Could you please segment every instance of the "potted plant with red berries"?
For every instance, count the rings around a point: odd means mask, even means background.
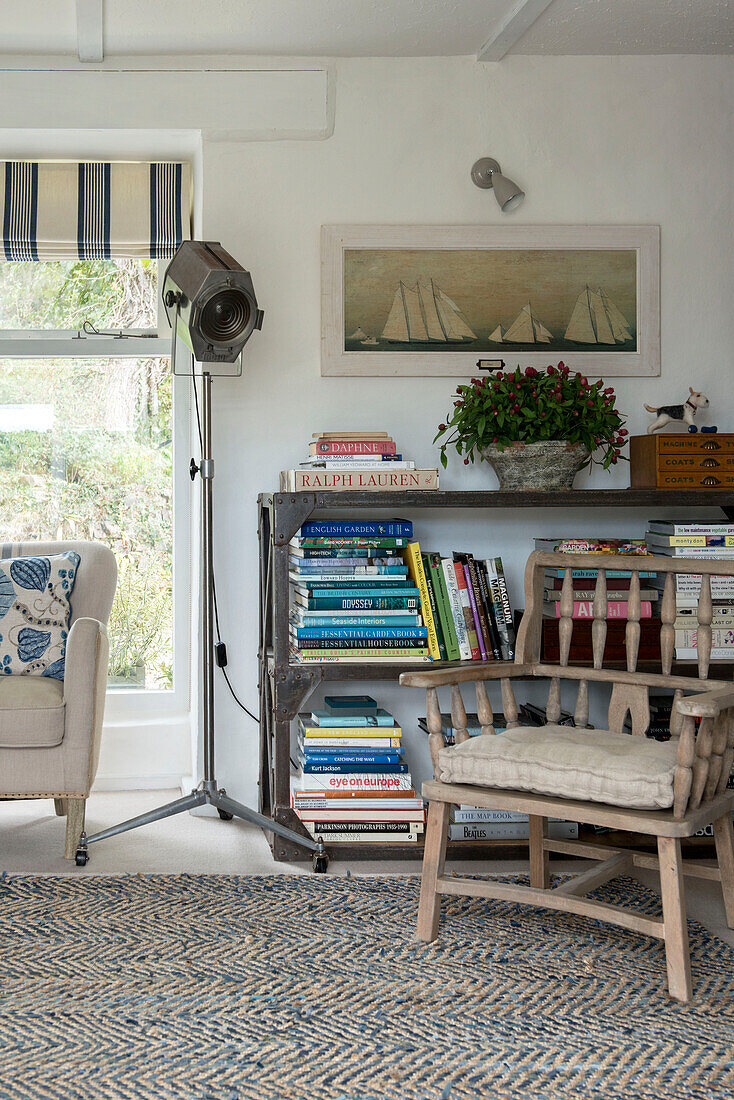
[[[477,457],[490,463],[498,475],[501,490],[552,490],[570,488],[578,471],[596,461],[605,469],[619,462],[628,433],[616,408],[614,390],[599,380],[593,384],[561,362],[542,371],[532,367],[475,379],[457,387],[453,413],[446,423],[441,423],[433,442],[441,440],[441,463],[447,465],[447,447],[454,446],[466,465]]]

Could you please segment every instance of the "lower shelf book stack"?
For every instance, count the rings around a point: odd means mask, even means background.
[[[327,696],[324,709],[301,714],[298,721],[298,771],[291,779],[291,804],[309,832],[331,842],[418,843],[424,830],[425,812],[423,800],[416,793],[403,751],[402,730],[390,713],[377,707],[376,701],[368,696]]]

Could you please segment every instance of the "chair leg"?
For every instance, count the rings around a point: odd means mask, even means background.
[[[731,814],[727,813],[714,822],[714,832],[718,864],[720,872],[727,924],[729,928],[734,928],[734,827]]]
[[[543,816],[529,815],[529,848],[530,870],[530,883],[532,887],[542,889],[550,889],[549,854],[543,847],[543,842],[548,834],[548,818]]]
[[[86,800],[85,798],[72,798],[65,800],[67,804],[66,822],[65,859],[74,859],[81,835],[84,828]]]
[[[67,800],[63,798],[55,798],[54,801],[55,812],[57,816],[65,816],[67,812]]]
[[[668,984],[670,996],[686,1004],[690,1000],[692,991],[688,934],[686,917],[681,847],[679,838],[658,837],[658,847]]]
[[[445,859],[450,804],[431,800],[429,804],[422,872],[417,927],[417,937],[425,942],[431,942],[437,938],[440,912],[441,895],[436,892],[436,881],[443,871]]]

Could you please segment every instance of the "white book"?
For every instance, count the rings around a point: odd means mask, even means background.
[[[662,520],[649,520],[648,525],[649,531],[665,535],[684,536],[719,536],[734,535],[734,523],[709,523],[681,522]]]
[[[717,648],[712,648],[710,656],[710,661],[731,661],[734,656],[734,649],[730,647],[723,648],[718,646]],[[690,647],[676,647],[675,652],[675,659],[679,661],[697,661],[698,657],[698,652],[696,648]]]
[[[373,844],[410,843],[417,844],[420,834],[413,831],[383,831],[372,833],[345,831],[327,832],[319,833],[326,844],[341,843],[369,843]],[[304,822],[312,836],[317,836],[317,829],[310,827],[312,823]]]
[[[441,562],[455,630],[461,660],[471,660],[471,651],[461,601],[458,584],[454,568],[453,558],[442,558]]]
[[[391,791],[412,790],[413,782],[410,773],[388,773],[366,772],[338,773],[331,772],[327,773],[309,773],[292,779],[292,789],[306,791],[320,790],[333,791]]]

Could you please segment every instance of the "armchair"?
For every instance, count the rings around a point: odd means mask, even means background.
[[[525,572],[525,610],[518,634],[516,660],[401,674],[400,685],[425,688],[429,742],[435,778],[422,786],[429,805],[418,919],[418,937],[430,943],[438,934],[441,896],[455,894],[507,900],[587,915],[664,940],[670,996],[685,1003],[691,998],[691,979],[683,876],[714,878],[721,882],[728,926],[734,927],[734,791],[726,789],[734,758],[734,686],[708,680],[712,633],[711,575],[734,575],[734,562],[627,556],[531,553]],[[450,806],[462,803],[529,814],[530,886],[443,876]],[[660,869],[663,919],[653,919],[586,897],[590,891],[635,866]],[[676,614],[675,575],[702,575],[698,609],[698,676],[672,676]],[[661,605],[661,674],[637,671],[640,636],[640,568],[666,575]],[[572,568],[597,569],[592,630],[593,668],[568,665],[573,627]],[[626,671],[603,668],[607,623],[607,569],[631,570],[625,639]],[[656,837],[657,855],[595,843],[548,838],[549,816]],[[564,569],[559,622],[560,661],[543,664],[540,657],[544,572],[547,567]],[[513,679],[549,679],[546,727],[521,727],[512,685]],[[645,738],[650,719],[648,691],[651,686],[675,691],[670,743]],[[682,861],[681,840],[713,821],[718,868]],[[561,885],[550,888],[549,855],[551,851],[599,862]],[[606,731],[589,729],[589,683],[607,684],[611,689]],[[561,680],[577,683],[574,730],[557,725],[561,710]],[[460,685],[474,683],[481,735],[469,738]],[[444,748],[438,690],[448,686],[456,745]],[[486,683],[500,681],[507,732],[496,735]],[[622,732],[629,713],[632,733]]]
[[[66,816],[65,858],[73,859],[84,826],[85,804],[97,771],[105,700],[109,648],[106,629],[116,586],[117,568],[113,552],[97,542],[29,542],[2,546],[3,558],[76,551],[80,556],[75,585],[70,599],[71,615],[66,650],[65,679],[60,681],[41,676],[0,676],[0,799],[54,798],[57,815]]]

